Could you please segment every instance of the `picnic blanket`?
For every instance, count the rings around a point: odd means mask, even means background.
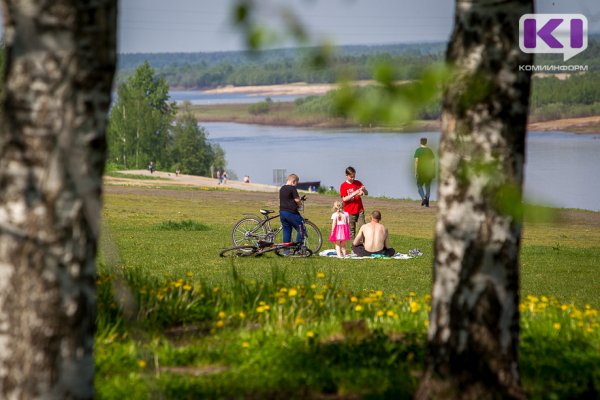
[[[353,253],[350,254],[345,258],[350,259],[384,259],[388,260],[399,259],[410,259],[424,255],[419,249],[412,249],[406,254],[398,252],[393,256],[389,257],[378,254],[368,256],[364,256],[360,257]],[[319,256],[330,257],[337,257],[335,249],[326,249],[319,252]]]

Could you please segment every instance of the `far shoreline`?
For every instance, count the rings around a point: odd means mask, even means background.
[[[196,115],[199,122],[230,122],[260,125],[284,126],[331,129],[340,128],[353,128],[368,131],[379,131],[420,132],[441,129],[441,124],[439,120],[417,120],[401,126],[363,126],[351,120],[320,115],[301,118],[291,117],[284,112],[253,115],[247,112],[249,103],[233,104],[193,105],[192,110]],[[195,89],[212,94],[242,94],[267,97],[272,96],[320,96],[338,87],[338,84],[311,84],[302,82],[288,84],[253,86],[228,86],[211,89]],[[580,134],[600,134],[600,116],[588,116],[532,122],[528,123],[527,130],[540,132],[559,131]],[[282,101],[273,102],[289,111],[294,102]],[[352,84],[359,86],[370,85],[373,81],[359,81]],[[189,89],[171,88],[172,90],[193,91]]]

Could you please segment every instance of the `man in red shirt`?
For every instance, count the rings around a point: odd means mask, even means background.
[[[362,195],[368,195],[368,192],[365,186],[359,181],[355,179],[356,172],[353,167],[349,166],[346,170],[346,181],[341,184],[340,189],[340,195],[344,204],[344,211],[348,213],[350,217],[350,226],[351,238],[354,239],[356,231],[356,222],[360,223],[359,229],[365,222],[364,208],[361,198]]]

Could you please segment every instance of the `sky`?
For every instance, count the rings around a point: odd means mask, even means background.
[[[292,9],[304,24],[314,44],[325,40],[337,45],[406,43],[439,41],[443,42],[448,40],[453,24],[454,0],[262,0],[258,2],[268,4],[267,11],[262,14],[263,20],[276,29],[280,20],[276,10],[286,7]],[[234,28],[231,21],[232,0],[120,0],[118,23],[118,52],[123,53],[148,52],[203,52],[243,50],[242,34]],[[590,32],[600,32],[600,0],[535,0],[536,12],[545,13],[582,13],[588,17]],[[274,47],[289,47],[292,42],[281,42]]]
[[[311,44],[318,44],[327,41],[335,45],[412,43],[419,42],[446,42],[452,30],[455,0],[255,0],[256,3],[265,4],[268,11],[261,14],[264,22],[276,28],[281,20],[275,10],[289,8],[298,16],[310,34]],[[242,34],[231,24],[231,9],[236,0],[119,0],[118,27],[118,53],[204,52],[244,50]],[[590,33],[600,33],[600,0],[534,0],[536,12],[561,14],[574,13],[584,14],[588,20]],[[292,42],[282,42],[273,47],[290,47]]]

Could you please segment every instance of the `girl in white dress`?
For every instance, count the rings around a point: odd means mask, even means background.
[[[338,257],[346,257],[347,253],[346,248],[346,241],[350,239],[349,220],[349,214],[343,211],[343,203],[340,201],[335,201],[333,207],[333,213],[331,217],[332,223],[331,231],[329,241],[335,244],[335,249]]]

